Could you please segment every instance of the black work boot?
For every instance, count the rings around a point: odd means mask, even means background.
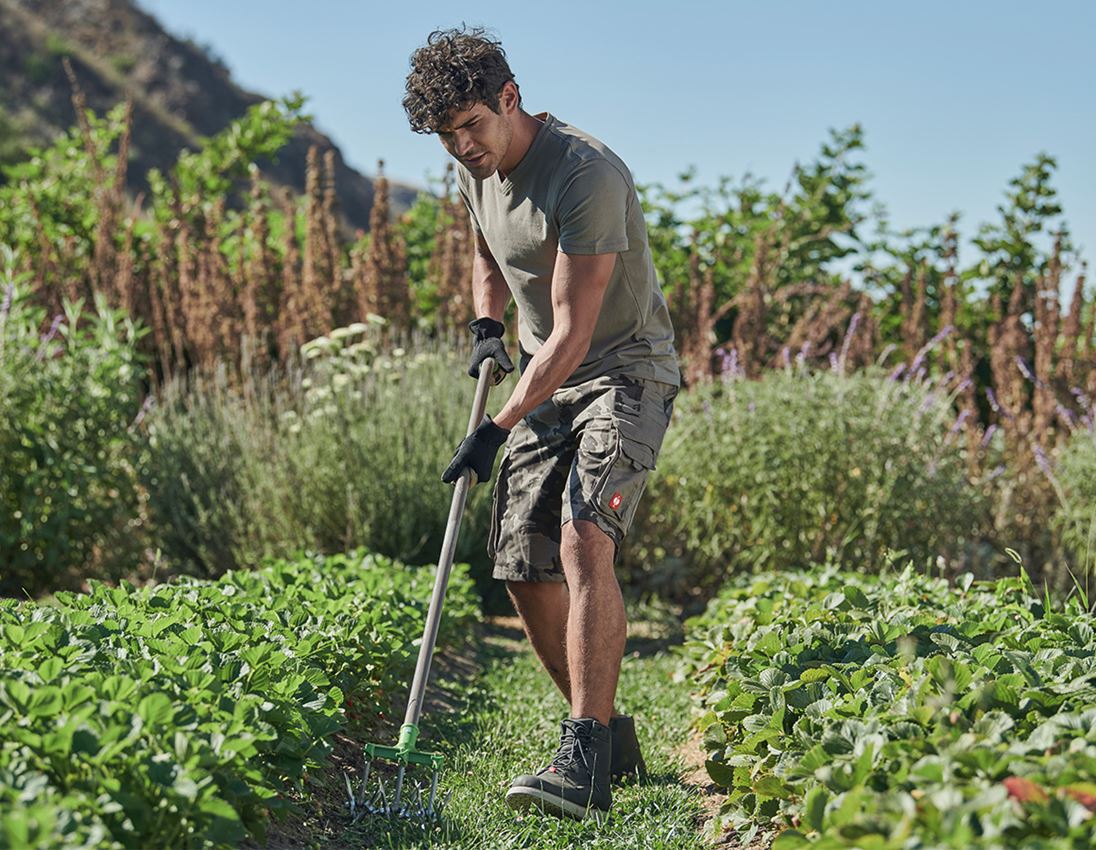
[[[631,716],[620,715],[611,717],[609,727],[611,732],[612,746],[610,774],[611,782],[620,782],[631,776],[640,781],[647,781],[647,770],[636,735],[634,720]]]
[[[547,767],[532,775],[519,776],[514,780],[506,798],[508,805],[516,810],[534,807],[551,814],[582,819],[591,814],[597,817],[607,815],[611,805],[611,793],[609,775],[612,742],[610,728],[591,718],[569,719],[563,720],[559,749]]]

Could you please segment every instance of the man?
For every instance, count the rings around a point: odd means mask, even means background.
[[[671,324],[650,256],[644,217],[630,172],[622,161],[600,141],[548,114],[531,115],[522,109],[520,92],[500,44],[479,29],[437,31],[413,54],[403,103],[413,131],[434,133],[457,162],[457,185],[470,213],[475,239],[473,275],[474,347],[469,374],[476,378],[486,356],[496,360],[495,383],[514,368],[502,341],[505,314],[511,295],[517,303],[521,377],[506,404],[462,442],[442,479],[452,484],[469,467],[478,481],[489,480],[499,447],[506,446],[494,492],[488,548],[496,578],[504,581],[533,648],[571,707],[555,757],[544,770],[515,779],[506,799],[515,809],[533,805],[555,814],[577,817],[606,814],[611,806],[610,777],[643,769],[631,718],[614,714],[614,700],[626,635],[625,611],[613,566],[660,448],[680,382]]]

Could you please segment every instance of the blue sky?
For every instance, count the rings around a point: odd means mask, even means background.
[[[503,41],[529,112],[546,110],[602,139],[628,163],[639,182],[675,183],[676,175],[692,164],[701,184],[750,171],[781,188],[794,162],[814,157],[829,128],[863,124],[875,192],[897,228],[940,223],[951,209],[962,211],[961,230],[969,238],[981,222],[992,219],[1010,179],[1041,150],[1058,158],[1057,187],[1075,240],[1089,260],[1096,241],[1096,58],[1096,3],[1079,0],[866,2],[862,0],[662,3],[558,0],[550,4],[467,2],[370,3],[322,0],[306,4],[282,0],[137,0],[173,32],[213,46],[243,86],[271,96],[302,89],[318,126],[333,137],[350,163],[368,174],[383,157],[389,177],[418,185],[442,172],[446,159],[436,137],[411,134],[400,104],[409,55],[434,28],[465,23],[490,26]]]

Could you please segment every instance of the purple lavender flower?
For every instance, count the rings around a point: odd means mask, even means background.
[[[968,409],[964,409],[959,414],[949,431],[949,436],[952,436],[959,432],[967,418],[970,416],[971,411]]]
[[[736,347],[731,347],[730,354],[728,361],[728,368],[732,375],[738,378],[743,372],[739,364],[737,349]]]
[[[8,287],[6,288],[4,300],[2,306],[0,306],[0,316],[6,319],[9,313],[13,301],[15,286],[14,288],[14,283],[9,283]]]
[[[723,375],[729,371],[730,357],[726,349],[722,347],[716,350],[720,361],[720,374]]]
[[[811,346],[810,341],[806,341],[796,357],[797,366],[803,367]]]
[[[1018,354],[1015,358],[1016,365],[1024,377],[1038,386],[1042,385],[1041,383],[1029,368],[1025,360],[1020,356]]]
[[[1070,390],[1070,391],[1086,411],[1092,409],[1092,403],[1088,396],[1082,388],[1074,386]]]
[[[781,354],[784,367],[786,368],[790,367],[791,363],[790,354],[790,347],[786,345],[783,346]]]
[[[962,393],[971,386],[972,382],[971,378],[966,378],[959,384],[956,390],[956,393]]]
[[[1037,466],[1052,483],[1056,483],[1053,473],[1051,463],[1045,452],[1041,446],[1036,444],[1033,449],[1034,454]]]
[[[998,429],[997,424],[991,424],[986,430],[980,443],[980,448],[986,448],[989,444],[993,436]]]
[[[40,336],[41,345],[36,355],[36,360],[40,361],[44,358],[46,351],[45,346],[50,342],[57,332],[64,317],[62,314],[57,314],[52,321],[51,326],[47,334]]]
[[[929,410],[933,405],[935,398],[935,393],[929,391],[926,395],[922,403],[919,408],[918,413],[923,413]]]
[[[51,326],[47,334],[43,335],[40,342],[44,343],[49,342],[57,332],[64,317],[62,314],[57,314],[52,321]]]
[[[894,382],[892,381],[897,381],[900,376],[904,373],[906,369],[906,364],[901,362],[888,376],[888,380]]]
[[[951,325],[947,325],[935,335],[919,350],[911,367],[911,371],[917,371],[927,354],[938,344],[949,335],[955,328]]]
[[[1059,417],[1068,425],[1072,425],[1077,419],[1076,414],[1071,410],[1063,405],[1059,401],[1056,404],[1056,411]]]
[[[835,372],[839,370],[839,364],[838,357],[837,353],[831,351],[829,355],[829,361],[831,370]]]
[[[153,395],[149,394],[145,399],[139,411],[131,425],[130,430],[140,425],[147,413],[151,409],[153,402]]]
[[[1003,463],[992,470],[987,480],[993,480],[998,477],[1005,472],[1006,468]]]
[[[851,319],[845,336],[842,345],[839,359],[842,365],[845,363],[851,342],[856,333],[857,329],[862,317],[862,313],[858,310]]]

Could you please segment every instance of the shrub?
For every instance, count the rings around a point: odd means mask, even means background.
[[[329,553],[359,546],[409,562],[433,562],[440,551],[453,488],[440,482],[440,475],[464,433],[475,385],[465,374],[466,360],[439,344],[418,337],[403,347],[382,346],[375,325],[357,324],[306,344],[302,360],[284,369],[248,373],[242,387],[232,384],[225,369],[213,374],[195,373],[189,383],[171,382],[148,418],[150,455],[147,482],[153,527],[170,568],[209,577],[269,555],[283,555],[303,545]],[[457,559],[471,561],[484,573],[490,486],[472,487],[458,545]]]
[[[1096,435],[1091,429],[1083,429],[1075,432],[1059,456],[1055,475],[1060,483],[1059,495],[1063,498],[1054,518],[1054,525],[1060,531],[1063,543],[1073,553],[1073,561],[1083,574],[1096,574]]]
[[[957,550],[982,515],[982,497],[968,482],[948,400],[937,396],[929,385],[889,380],[874,371],[847,376],[836,372],[809,373],[791,369],[769,373],[760,381],[732,379],[688,391],[680,395],[661,455],[626,563],[630,579],[673,596],[719,586],[728,572],[752,569],[786,569],[829,559],[852,564],[876,563],[888,548],[902,550],[918,561]]]
[[[64,314],[56,316],[49,331],[39,336],[46,312],[30,304],[29,293],[15,273],[15,254],[6,250],[0,256],[0,300],[7,306],[0,311],[0,504],[0,593],[7,595],[78,586],[84,576],[113,577],[131,570],[141,548],[140,502],[135,475],[144,439],[131,425],[139,413],[142,371],[135,345],[144,332],[97,296],[94,315],[83,312],[83,301],[64,301]]]

